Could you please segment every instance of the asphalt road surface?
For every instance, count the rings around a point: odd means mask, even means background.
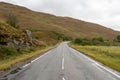
[[[17,76],[16,80],[120,80],[120,76],[112,71],[103,66],[102,66],[86,56],[71,48],[67,45],[67,42],[63,42],[57,47],[49,51],[42,56],[32,61],[32,63],[30,64],[28,69]],[[27,67],[27,65],[23,66],[26,67]]]

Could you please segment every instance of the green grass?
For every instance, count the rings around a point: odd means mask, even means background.
[[[71,47],[85,54],[86,55],[91,57],[97,61],[98,61],[104,64],[105,65],[110,67],[120,72],[120,47],[118,46],[82,46],[78,45],[70,44]]]
[[[51,49],[53,47],[47,47],[43,48],[37,48],[34,52],[34,50],[30,52],[28,51],[25,52],[24,50],[24,53],[18,54],[19,55],[14,55],[11,57],[8,58],[10,59],[0,60],[0,70],[5,70],[9,69],[17,63],[22,62],[31,58],[42,54],[47,51]]]

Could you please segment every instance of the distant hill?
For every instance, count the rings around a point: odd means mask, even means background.
[[[41,36],[40,38],[46,41],[50,41],[48,40],[51,39],[51,42],[53,38],[54,40],[58,37],[52,32],[56,32],[72,38],[78,38],[85,37],[89,38],[98,37],[104,37],[106,39],[112,39],[117,36],[120,32],[116,31],[113,30],[100,25],[87,22],[71,18],[67,17],[62,17],[56,16],[49,14],[37,12],[30,10],[24,7],[22,7],[15,5],[7,3],[1,2],[0,3],[0,19],[1,21],[5,21],[6,20],[4,16],[7,13],[11,12],[17,16],[19,20],[19,24],[21,27],[21,28],[25,29],[29,29],[33,30],[33,31],[35,35],[39,35]],[[39,32],[34,32],[37,30]]]

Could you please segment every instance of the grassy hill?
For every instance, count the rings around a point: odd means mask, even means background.
[[[37,12],[30,10],[24,7],[21,7],[16,5],[0,2],[0,20],[4,20],[5,22],[6,18],[3,16],[6,14],[10,12],[11,12],[18,17],[19,21],[19,26],[20,24],[21,28],[25,29],[29,29],[33,30],[34,34],[36,35],[40,35],[40,38],[39,36],[35,37],[38,38],[38,37],[43,40],[47,42],[49,41],[53,41],[54,43],[54,40],[59,36],[55,36],[57,35],[52,32],[57,32],[66,36],[74,38],[85,37],[91,38],[96,37],[104,37],[106,39],[112,39],[117,36],[120,32],[115,31],[113,30],[100,25],[87,22],[71,18],[67,17],[60,17],[49,14]],[[36,31],[37,29],[37,33]]]

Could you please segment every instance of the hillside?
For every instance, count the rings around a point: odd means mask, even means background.
[[[57,32],[61,34],[65,34],[63,35],[74,38],[79,37],[90,37],[88,38],[97,37],[104,37],[106,39],[112,39],[117,36],[120,32],[115,31],[113,30],[100,25],[87,22],[71,18],[67,17],[60,17],[49,14],[43,13],[32,11],[26,8],[18,6],[11,4],[0,2],[0,20],[4,20],[4,21],[6,20],[4,16],[6,14],[10,12],[11,12],[17,16],[19,20],[19,26],[20,24],[21,28],[26,29],[30,29],[34,31],[38,30],[38,32],[36,32],[33,34],[40,35],[44,37],[43,41],[44,40],[49,41],[49,37],[50,38],[52,42],[52,39],[56,39],[56,35],[53,33],[50,32],[52,31]],[[45,39],[46,38],[47,35],[47,39]],[[44,36],[42,35],[46,35]],[[49,35],[50,34],[52,35]]]

